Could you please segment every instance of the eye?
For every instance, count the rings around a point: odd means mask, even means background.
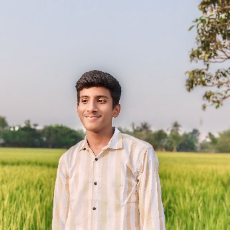
[[[86,99],[82,99],[81,102],[83,103],[87,103],[87,100]]]
[[[106,100],[104,99],[99,99],[98,102],[102,103],[106,103]]]

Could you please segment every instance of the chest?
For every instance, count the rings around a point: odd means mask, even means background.
[[[71,199],[96,199],[107,202],[110,200],[114,201],[117,203],[121,204],[128,201],[128,200],[132,200],[135,195],[137,189],[138,181],[138,170],[139,166],[138,162],[133,162],[132,158],[129,153],[123,150],[106,150],[97,157],[94,156],[88,152],[81,152],[77,154],[74,160],[74,163],[69,170],[69,183],[70,195]]]

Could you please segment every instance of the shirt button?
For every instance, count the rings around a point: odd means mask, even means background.
[[[95,206],[94,208],[93,206],[93,210],[96,210]]]
[[[83,148],[83,150],[86,150],[86,148]]]
[[[96,162],[98,159],[99,158],[95,158]]]
[[[94,185],[97,185],[97,182],[94,182]]]

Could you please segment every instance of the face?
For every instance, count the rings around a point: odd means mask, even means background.
[[[113,101],[110,92],[107,88],[101,87],[92,87],[90,88],[84,88],[84,89],[80,91],[80,98],[78,106],[77,104],[77,109],[78,115],[82,123],[86,129],[86,131],[89,131],[97,133],[103,131],[110,130],[112,126],[112,118],[118,116],[120,111],[120,104],[116,105],[113,109]]]

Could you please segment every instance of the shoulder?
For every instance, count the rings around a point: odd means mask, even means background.
[[[125,148],[127,148],[127,146],[135,146],[135,150],[133,154],[137,154],[140,156],[138,157],[142,162],[146,160],[148,161],[152,161],[156,163],[159,168],[159,165],[158,158],[154,149],[152,145],[149,143],[145,141],[139,139],[133,136],[127,134],[123,134],[122,132],[123,143]]]
[[[122,132],[123,143],[125,144],[138,146],[137,147],[139,148],[148,150],[149,148],[153,148],[151,144],[142,140],[139,139],[133,136],[127,134],[123,134]]]
[[[72,160],[74,156],[74,153],[79,151],[83,144],[84,140],[83,140],[79,142],[78,143],[67,150],[67,151],[62,154],[59,160],[59,165],[64,165],[68,167],[70,165]]]
[[[141,164],[140,171],[144,166],[146,161],[147,162],[151,162],[155,165],[156,165],[159,170],[159,165],[158,158],[154,149],[152,145],[149,143],[127,134],[123,134],[122,132],[122,136],[124,148],[125,149],[129,152],[130,155],[132,160],[135,161],[140,162],[140,166]]]

